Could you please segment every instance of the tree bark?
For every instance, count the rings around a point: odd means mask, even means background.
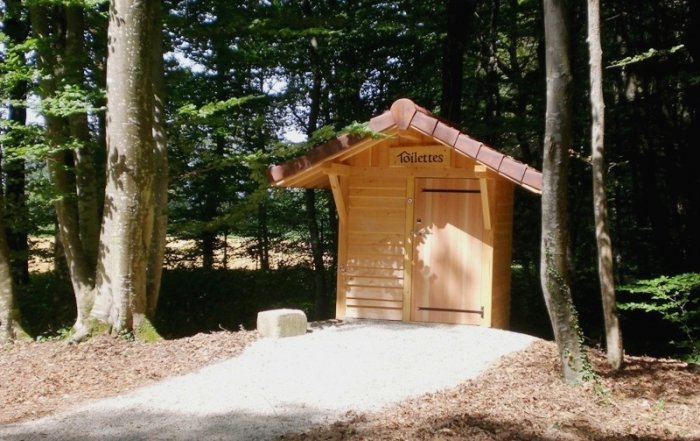
[[[86,254],[86,249],[81,239],[80,214],[78,207],[75,177],[71,171],[73,165],[72,152],[64,150],[65,136],[69,130],[66,120],[47,112],[44,116],[46,123],[46,139],[52,150],[47,157],[49,176],[59,196],[54,204],[58,223],[58,233],[65,257],[76,301],[77,311],[76,323],[74,327],[77,335],[81,335],[87,332],[86,321],[94,302],[94,268]],[[56,78],[61,78],[65,73],[63,56],[65,52],[66,32],[63,19],[58,14],[62,13],[62,9],[52,10],[43,6],[30,6],[30,16],[32,31],[39,41],[38,56],[38,65],[42,73],[39,86],[41,99],[52,98],[57,89]]]
[[[489,27],[488,46],[486,52],[487,57],[486,64],[486,70],[485,87],[487,90],[485,112],[485,118],[486,126],[490,128],[489,139],[487,141],[498,144],[499,129],[498,125],[501,119],[500,116],[501,111],[499,83],[498,60],[498,24],[500,12],[500,0],[493,0],[489,22]]]
[[[328,300],[325,267],[322,244],[320,237],[316,213],[316,195],[314,189],[305,189],[305,196],[306,219],[309,230],[310,243],[312,252],[312,257],[314,265],[315,297],[315,304],[314,308],[316,317],[318,319],[324,318],[325,311],[327,311]]]
[[[25,284],[29,282],[28,211],[26,203],[26,189],[25,162],[22,157],[9,157],[6,154],[4,166],[6,192],[5,193],[6,235],[13,278],[15,284]],[[23,18],[21,1],[17,0],[6,0],[5,5],[5,16],[3,20],[3,29],[10,43],[14,45],[23,43],[28,36],[29,29],[27,20]],[[26,122],[26,110],[24,106],[14,104],[18,102],[25,102],[27,98],[28,86],[27,81],[19,80],[11,86],[9,93],[10,102],[7,107],[7,118],[15,125],[24,126]],[[16,145],[22,143],[21,137],[15,141]]]
[[[463,77],[463,66],[465,49],[470,30],[470,25],[476,8],[477,0],[449,0],[447,4],[447,36],[444,44],[442,66],[442,94],[440,112],[442,117],[457,124],[461,123],[461,112]]]
[[[109,57],[107,67],[107,177],[101,234],[101,248],[98,264],[96,288],[96,302],[91,316],[110,324],[113,333],[138,330],[146,317],[147,305],[147,279],[148,251],[152,243],[154,198],[153,191],[155,163],[152,55],[151,47],[153,34],[152,3],[132,0],[113,0],[110,4],[108,33],[109,39]]]
[[[25,333],[21,326],[20,319],[20,313],[15,301],[15,293],[9,256],[9,250],[5,233],[4,214],[4,200],[2,192],[0,190],[0,344],[26,337]]]
[[[152,76],[154,100],[153,107],[153,134],[155,146],[154,155],[154,164],[155,170],[154,183],[153,230],[148,259],[147,280],[147,302],[146,315],[151,321],[155,317],[160,291],[166,242],[168,211],[168,171],[167,138],[165,126],[165,97],[162,24],[161,18],[162,12],[160,2],[153,2],[153,45],[151,54],[152,60]]]
[[[257,225],[258,256],[261,270],[265,272],[270,271],[269,246],[269,232],[267,206],[267,199],[263,199],[258,206],[258,227]]]
[[[75,113],[67,117],[70,136],[79,146],[74,152],[74,160],[76,195],[79,224],[79,234],[86,260],[90,268],[94,268],[97,261],[100,222],[99,217],[99,211],[100,191],[97,184],[96,157],[96,150],[92,142],[86,113]],[[84,89],[85,48],[84,39],[84,12],[81,6],[67,5],[65,9],[66,19],[66,37],[65,78],[69,84]]]
[[[546,115],[543,166],[541,259],[540,279],[556,342],[558,346],[564,380],[572,384],[584,382],[590,377],[590,366],[583,346],[582,335],[572,298],[567,257],[568,240],[567,201],[568,152],[572,138],[572,81],[569,57],[569,37],[566,16],[568,3],[563,0],[544,0],[544,11],[547,91],[546,98]]]
[[[604,138],[605,119],[602,74],[602,57],[600,23],[600,7],[599,0],[588,0],[588,40],[590,63],[590,93],[592,117],[591,136],[592,170],[593,195],[599,278],[602,300],[606,337],[607,359],[612,368],[618,370],[623,366],[623,348],[622,337],[616,307],[616,301],[613,266],[613,256],[608,223],[608,215],[605,186]]]
[[[316,204],[316,195],[314,189],[305,189],[305,201],[306,219],[309,232],[309,239],[314,267],[315,302],[314,308],[316,319],[325,318],[328,302],[328,286],[326,278],[326,269],[323,257],[324,253],[318,224]],[[320,58],[318,52],[318,40],[313,36],[309,46],[310,67],[312,74],[312,86],[310,92],[309,116],[307,124],[306,133],[309,139],[318,128],[321,111],[322,85],[322,76]],[[302,5],[302,11],[306,17],[313,17],[313,12],[309,0],[303,0]]]

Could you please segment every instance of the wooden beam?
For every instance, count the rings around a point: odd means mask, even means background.
[[[345,224],[347,223],[348,214],[347,210],[346,201],[346,192],[337,174],[328,174],[329,179],[333,196],[335,203],[340,223]]]
[[[480,188],[480,192],[482,205],[483,219],[483,225],[485,230],[490,231],[492,227],[491,224],[491,216],[489,198],[488,185],[488,181],[484,178],[479,178]]]
[[[350,176],[353,172],[354,167],[348,165],[335,163],[326,163],[322,168],[323,172],[329,175]]]

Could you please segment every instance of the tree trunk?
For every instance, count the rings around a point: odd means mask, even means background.
[[[263,199],[258,206],[258,225],[257,229],[258,233],[258,255],[261,270],[266,272],[270,270],[269,249],[269,232],[267,208],[267,199]]]
[[[155,149],[154,132],[152,53],[153,3],[130,0],[114,0],[110,3],[109,40],[109,57],[107,67],[107,177],[101,234],[101,253],[99,257],[96,286],[96,301],[92,316],[109,324],[113,332],[138,331],[145,322],[147,307],[147,279],[148,251],[152,243],[154,225],[153,196]]]
[[[485,60],[486,68],[485,87],[487,91],[486,96],[485,115],[484,120],[489,131],[487,142],[491,142],[498,145],[499,128],[501,107],[500,100],[498,63],[498,24],[500,12],[500,0],[493,0],[489,22],[489,27],[488,46],[486,51],[487,59]]]
[[[320,237],[316,213],[315,194],[315,189],[305,189],[305,203],[307,224],[309,229],[310,241],[314,266],[315,293],[315,311],[316,319],[320,319],[325,318],[325,313],[328,309],[328,299],[326,277],[322,243]]]
[[[306,219],[309,232],[309,238],[314,266],[315,298],[315,319],[325,318],[325,311],[327,311],[328,295],[326,276],[326,270],[323,257],[324,254],[318,226],[315,189],[305,189],[305,201]],[[306,131],[307,137],[310,139],[314,131],[318,129],[321,111],[322,83],[321,61],[318,51],[318,40],[313,36],[309,45],[310,68],[312,75],[312,86],[310,92],[309,116]],[[303,0],[302,5],[302,11],[306,17],[313,17],[313,12],[309,0]]]
[[[442,66],[442,81],[441,116],[448,120],[459,124],[461,120],[461,113],[464,55],[471,22],[476,8],[477,0],[449,0],[447,4],[447,36],[444,44]]]
[[[9,250],[5,233],[4,214],[4,198],[1,190],[0,193],[0,344],[2,344],[26,336],[20,324],[20,314],[15,302],[15,294],[11,269],[9,255]],[[0,176],[2,171],[0,168]]]
[[[86,320],[94,302],[94,266],[91,266],[81,239],[80,219],[77,198],[75,177],[70,171],[73,167],[72,153],[64,150],[65,135],[68,131],[68,125],[63,119],[49,113],[45,114],[47,143],[53,148],[48,157],[49,178],[60,196],[54,204],[58,223],[58,233],[65,257],[76,301],[77,311],[76,323],[74,327],[77,335],[81,335],[87,332]],[[57,88],[56,79],[64,76],[63,56],[65,52],[66,34],[63,20],[58,15],[62,10],[54,10],[41,6],[30,6],[30,15],[32,30],[39,42],[38,57],[38,65],[42,73],[40,81],[40,96],[44,99],[54,96]]]
[[[15,302],[15,295],[9,257],[9,251],[5,234],[4,219],[4,212],[0,206],[0,345],[16,339],[26,336],[20,324],[20,314]],[[0,203],[4,203],[2,196],[0,194]]]
[[[29,282],[29,278],[28,213],[26,202],[26,191],[25,162],[22,157],[8,157],[6,154],[4,166],[6,193],[5,191],[6,235],[13,278],[15,284],[25,284]],[[27,20],[23,18],[21,1],[17,0],[6,0],[5,5],[5,16],[2,23],[4,32],[12,45],[24,43],[29,33]],[[26,107],[14,104],[18,102],[25,102],[27,98],[28,85],[26,80],[19,80],[11,86],[9,93],[10,102],[7,107],[7,118],[15,125],[22,126],[26,125]],[[22,142],[21,137],[16,141],[17,147]]]
[[[80,238],[88,266],[93,269],[96,265],[99,242],[99,208],[98,204],[101,199],[98,195],[100,191],[97,184],[95,149],[92,142],[86,113],[75,113],[67,117],[70,136],[79,146],[74,153],[75,182]],[[69,84],[84,88],[85,47],[84,40],[84,20],[82,6],[68,5],[64,8],[66,12],[66,37],[65,78]]]
[[[154,2],[152,49],[152,76],[154,100],[153,107],[153,135],[155,144],[154,159],[155,174],[154,179],[153,233],[149,251],[147,275],[147,303],[146,314],[149,319],[153,320],[157,307],[160,290],[166,242],[168,211],[168,168],[167,141],[165,125],[165,95],[162,29],[161,18],[162,14],[160,2]]]
[[[590,62],[590,93],[592,116],[591,138],[593,195],[596,238],[598,254],[598,268],[606,335],[607,359],[612,368],[617,370],[622,367],[623,359],[623,350],[622,337],[616,307],[616,301],[613,271],[613,256],[609,231],[605,185],[604,136],[605,121],[602,79],[602,56],[600,28],[600,9],[599,0],[588,0],[588,39]]]
[[[567,211],[567,190],[568,152],[572,139],[572,97],[568,26],[566,20],[567,2],[563,0],[544,0],[544,13],[546,56],[546,73],[547,83],[545,135],[543,153],[542,226],[541,247],[541,283],[555,338],[559,351],[564,379],[568,383],[580,383],[589,379],[590,367],[583,345],[582,335],[572,298],[567,259],[568,238]]]

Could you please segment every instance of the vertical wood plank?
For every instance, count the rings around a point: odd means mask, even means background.
[[[415,182],[415,204],[412,229],[417,229],[416,218],[421,218],[421,236],[413,236],[411,319],[417,321],[484,325],[485,321],[478,312],[484,306],[482,293],[484,282],[482,277],[483,253],[483,213],[478,180],[467,179],[418,178]]]
[[[484,230],[492,230],[491,221],[491,207],[488,188],[488,181],[484,178],[480,178],[479,180],[481,196]]]
[[[413,227],[415,212],[415,179],[409,176],[406,180],[406,210],[404,235],[404,245],[405,249],[404,256],[404,282],[403,305],[402,317],[403,321],[411,321],[411,309],[413,266]]]
[[[347,222],[339,222],[338,236],[338,263],[337,276],[336,299],[336,318],[341,320],[346,318],[347,288],[347,243],[348,239],[347,228]]]
[[[496,185],[496,195],[494,223],[493,279],[493,298],[492,327],[507,329],[510,321],[511,287],[512,234],[513,212],[513,196],[514,184],[504,180],[497,180]]]
[[[491,327],[493,319],[494,301],[493,297],[494,251],[494,228],[484,228],[482,238],[483,245],[481,259],[482,259],[481,292],[481,297],[484,308],[484,313],[483,326]],[[496,194],[494,180],[480,179],[480,186],[483,192],[485,188],[487,195],[482,194],[482,202],[486,196],[486,208],[494,207]],[[491,222],[491,216],[489,212],[489,222]]]

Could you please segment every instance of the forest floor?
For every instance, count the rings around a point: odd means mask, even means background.
[[[284,438],[290,440],[431,440],[454,439],[485,440],[517,439],[576,440],[600,439],[653,440],[700,440],[700,370],[679,361],[646,357],[626,357],[626,368],[617,374],[608,370],[602,353],[591,349],[590,356],[599,377],[596,382],[577,387],[564,385],[560,380],[556,348],[553,343],[540,341],[525,350],[502,358],[484,374],[455,388],[417,397],[375,413],[347,415],[347,420]],[[23,343],[3,347],[0,352],[0,424],[29,420],[74,406],[88,400],[113,396],[173,376],[195,371],[204,366],[237,355],[258,336],[254,331],[203,333],[192,337],[148,344],[104,336],[74,346],[59,341]]]

